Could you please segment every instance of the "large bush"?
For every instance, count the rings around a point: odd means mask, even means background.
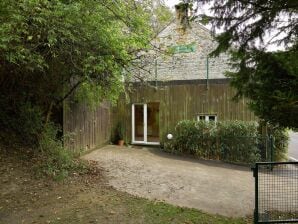
[[[37,172],[40,174],[44,174],[48,176],[52,177],[56,180],[61,180],[68,176],[70,172],[84,171],[86,167],[82,161],[76,159],[77,155],[70,151],[64,148],[61,140],[57,139],[57,134],[59,130],[53,123],[49,123],[45,127],[40,139],[39,144],[37,158],[38,158],[38,162],[35,167]]]
[[[50,176],[57,180],[62,179],[67,176],[70,172],[83,170],[84,165],[81,161],[77,160],[72,152],[63,148],[62,140],[58,138],[60,131],[57,124],[51,122],[45,123],[41,110],[38,106],[33,105],[29,102],[18,102],[12,103],[12,101],[1,96],[0,99],[0,144],[12,150],[15,149],[30,151],[34,160],[35,168],[38,174]]]
[[[234,121],[226,121],[224,122],[218,122],[217,129],[217,135],[219,139],[220,145],[219,145],[221,153],[221,159],[225,161],[231,161],[243,163],[251,163],[260,160],[260,154],[259,145],[260,137],[258,134],[258,126],[256,122]]]
[[[275,127],[271,126],[270,128],[269,126],[269,133],[273,138],[273,160],[276,161],[283,161],[287,160],[288,147],[289,143],[289,137],[288,132],[286,129],[279,127]]]
[[[38,143],[39,136],[42,131],[43,127],[42,114],[40,108],[31,104],[30,102],[13,102],[12,100],[6,99],[3,95],[0,98],[0,128],[1,126],[0,135],[0,139],[1,143],[10,146],[16,146],[20,145],[25,146],[36,147]]]
[[[187,154],[192,155],[198,158],[220,160],[232,162],[249,164],[261,160],[261,150],[268,150],[269,139],[260,135],[257,122],[235,121],[213,122],[197,121],[183,120],[177,124],[173,133],[174,137],[172,140],[165,140],[163,143],[163,147],[165,151],[178,154]],[[275,148],[274,160],[279,160],[284,157],[285,149],[288,139],[286,133],[282,130],[276,129],[271,132],[275,140],[274,142]],[[266,156],[264,160],[268,159]]]
[[[194,155],[205,158],[217,153],[213,150],[217,147],[214,147],[216,133],[215,132],[215,124],[212,122],[198,122],[186,120],[178,123],[175,129],[175,134],[174,132],[175,137],[174,144],[172,150],[182,153],[186,153]]]

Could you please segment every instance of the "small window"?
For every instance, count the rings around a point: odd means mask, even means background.
[[[217,120],[217,115],[198,115],[197,118],[198,121],[208,121],[206,122],[211,121],[216,122]]]
[[[210,115],[209,117],[209,121],[216,121],[216,116],[214,115]]]
[[[206,116],[202,116],[204,115],[201,116],[200,115],[198,120],[205,120],[206,118]]]

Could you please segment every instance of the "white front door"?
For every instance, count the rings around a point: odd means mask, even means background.
[[[159,144],[159,103],[150,103],[146,104],[132,104],[132,143],[138,144]]]

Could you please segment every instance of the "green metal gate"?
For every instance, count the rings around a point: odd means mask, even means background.
[[[255,224],[264,223],[298,223],[298,162],[260,162],[255,164],[255,166],[253,169],[255,181],[255,201],[254,222]]]

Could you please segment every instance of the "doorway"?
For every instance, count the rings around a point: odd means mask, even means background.
[[[158,145],[160,141],[159,138],[159,102],[149,102],[151,103],[143,104],[132,104],[132,143],[134,143]]]

